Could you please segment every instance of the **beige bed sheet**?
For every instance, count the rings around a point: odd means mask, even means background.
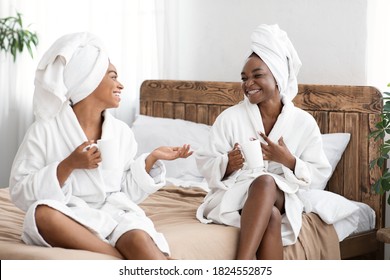
[[[239,229],[223,225],[209,224],[202,224],[196,219],[195,214],[197,208],[203,199],[205,192],[199,188],[182,188],[173,186],[164,188],[152,195],[141,204],[146,213],[153,221],[157,229],[164,234],[170,246],[172,257],[176,259],[196,260],[219,259],[223,260],[234,259],[238,239]],[[25,260],[32,259],[115,259],[111,256],[80,250],[73,250],[58,248],[48,248],[26,245],[20,240],[24,213],[13,205],[9,198],[8,188],[0,189],[0,259],[4,260],[8,259],[15,260],[21,259]],[[339,242],[333,226],[323,223],[316,214],[303,214],[303,226],[296,244],[284,248],[285,259],[340,259]]]

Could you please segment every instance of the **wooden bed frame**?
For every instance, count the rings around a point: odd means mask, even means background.
[[[369,139],[368,135],[374,128],[383,107],[381,94],[376,88],[367,86],[311,85],[299,85],[299,92],[294,101],[297,106],[311,113],[317,121],[322,133],[348,132],[352,135],[349,144],[327,186],[328,190],[339,194],[349,199],[369,204],[376,212],[376,229],[348,237],[340,243],[341,259],[384,259],[384,245],[376,240],[376,230],[384,227],[385,215],[385,197],[377,194],[372,190],[371,185],[382,171],[378,169],[370,170],[369,162],[376,157],[380,143]],[[140,113],[149,116],[181,119],[211,125],[221,111],[243,100],[243,95],[240,82],[185,81],[173,80],[147,80],[141,85],[140,100]]]

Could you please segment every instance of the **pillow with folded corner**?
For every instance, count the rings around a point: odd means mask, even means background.
[[[188,143],[193,151],[207,144],[210,126],[180,119],[174,119],[154,117],[138,115],[132,126],[132,129],[138,144],[138,150],[137,155],[150,152],[154,149],[160,146],[181,146]],[[184,159],[179,159],[172,161],[164,161],[167,172],[167,178],[173,178],[188,182],[202,182],[204,178],[198,171],[194,155]]]
[[[350,134],[348,133],[331,133],[327,134],[322,134],[323,148],[326,156],[330,163],[332,167],[332,173],[333,173],[345,150],[350,140]]]
[[[310,190],[306,191],[302,190],[297,194],[304,206],[304,210],[306,213],[315,212],[325,223],[337,225],[335,228],[340,241],[356,230],[358,226],[359,218],[358,212],[359,207],[350,200],[338,194],[323,190]]]
[[[328,134],[322,134],[323,149],[326,156],[331,166],[331,173],[329,177],[325,180],[318,185],[320,186],[312,186],[313,188],[318,189],[325,189],[327,183],[337,166],[337,165],[341,158],[349,142],[350,138],[350,133],[330,133]]]

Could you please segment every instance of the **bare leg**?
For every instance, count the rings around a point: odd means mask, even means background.
[[[241,225],[239,242],[237,254],[237,259],[253,259],[257,256],[264,258],[283,259],[283,250],[281,240],[281,223],[280,212],[284,206],[284,196],[282,191],[280,191],[272,177],[267,175],[263,175],[255,179],[252,183],[248,191],[248,197],[241,212]],[[279,230],[279,233],[275,235],[276,230]],[[275,253],[282,252],[281,255]]]
[[[132,230],[123,234],[118,240],[116,244],[116,247],[122,254],[126,259],[133,260],[167,260],[167,257],[161,252],[152,239],[149,234],[142,230]]]
[[[256,255],[257,259],[266,260],[272,260],[283,259],[283,247],[281,233],[281,215],[279,210],[274,206],[272,212],[270,220],[267,228],[265,232],[259,248]]]
[[[37,226],[40,234],[51,246],[72,249],[78,249],[111,255],[122,259],[123,257],[114,247],[102,240],[86,228],[72,219],[60,212],[46,205],[39,205],[36,209],[35,217]]]

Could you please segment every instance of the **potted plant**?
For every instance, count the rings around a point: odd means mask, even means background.
[[[33,57],[32,46],[33,45],[36,47],[38,43],[38,38],[36,33],[28,30],[23,27],[22,14],[18,12],[16,16],[11,16],[4,18],[0,18],[0,51],[10,52],[13,57],[13,61],[15,61],[18,52],[21,54],[26,47],[32,58]]]
[[[378,178],[372,186],[376,192],[376,193],[383,194],[390,191],[390,174],[388,166],[385,169],[385,164],[389,158],[390,146],[390,140],[388,137],[386,140],[386,135],[390,135],[390,92],[384,92],[383,95],[384,104],[383,111],[380,115],[381,120],[377,122],[375,126],[377,129],[370,133],[369,137],[374,139],[376,141],[382,138],[383,142],[380,146],[379,153],[378,157],[370,162],[370,168],[373,169],[376,165],[383,171],[382,175]],[[387,202],[390,206],[390,195]],[[387,85],[390,87],[390,84]]]

